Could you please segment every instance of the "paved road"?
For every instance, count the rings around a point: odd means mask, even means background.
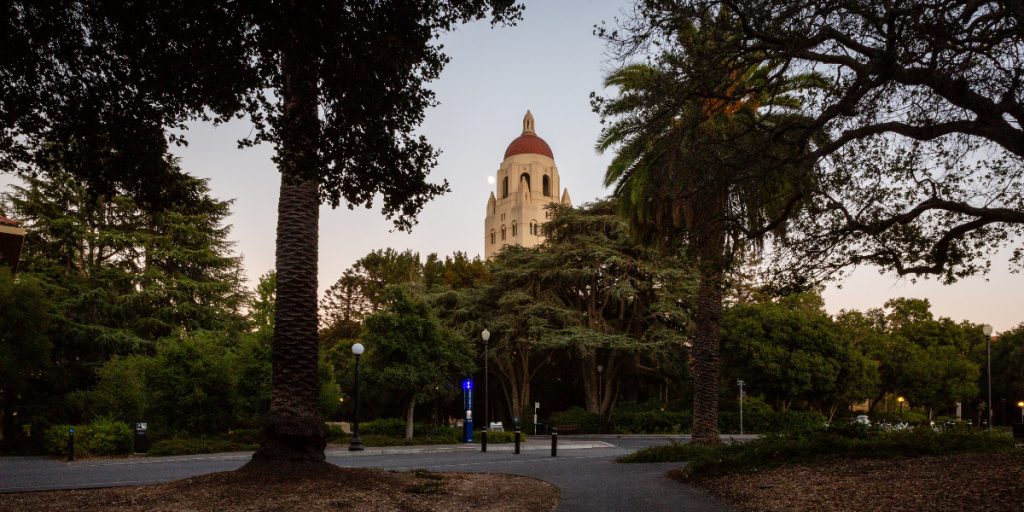
[[[560,512],[619,510],[670,511],[706,511],[729,510],[726,506],[701,490],[671,480],[664,476],[667,471],[683,464],[617,464],[614,459],[645,446],[669,443],[666,437],[562,437],[558,458],[550,457],[548,444],[531,441],[521,455],[512,454],[507,446],[491,446],[489,453],[480,453],[476,447],[465,446],[381,449],[354,454],[345,450],[328,450],[328,461],[342,467],[373,467],[400,470],[422,468],[435,471],[507,473],[535,477],[556,485],[561,491]],[[163,482],[205,473],[235,470],[249,460],[251,452],[207,455],[75,461],[71,463],[36,457],[0,457],[0,492],[119,486]]]

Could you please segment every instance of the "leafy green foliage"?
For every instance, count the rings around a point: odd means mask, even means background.
[[[109,416],[130,423],[146,419],[149,412],[149,405],[154,396],[148,385],[150,376],[159,362],[156,358],[140,355],[131,356],[115,356],[97,369],[97,384],[92,389],[76,392],[78,397],[84,401],[81,408],[90,414],[98,417]]]
[[[581,407],[575,406],[566,410],[553,413],[548,420],[549,425],[553,427],[557,427],[561,425],[575,425],[577,429],[576,433],[588,434],[599,433],[600,417],[597,413],[592,413]]]
[[[217,437],[172,437],[156,441],[151,445],[147,453],[152,456],[163,456],[216,453],[225,452],[248,451],[256,448],[255,442],[239,442]]]
[[[793,437],[766,437],[743,443],[711,446],[675,443],[671,445],[647,448],[622,458],[619,462],[688,462],[682,474],[688,478],[705,478],[724,474],[752,472],[787,464],[825,463],[835,458],[862,459],[878,459],[940,455],[974,452],[986,453],[1012,451],[1014,441],[1008,436],[1001,434],[973,433],[936,433],[926,429],[916,431],[896,433],[859,438],[841,436],[834,433],[822,433]]]
[[[1024,322],[1013,329],[1000,333],[998,339],[991,342],[992,358],[992,369],[993,399],[994,403],[1010,403],[1013,407],[1011,417],[1003,420],[1021,421],[1021,409],[1016,406],[1017,402],[1024,400]],[[981,359],[981,347],[979,342],[974,360],[979,363]]]
[[[727,380],[743,379],[750,390],[755,390],[778,408],[784,410],[798,404],[807,405],[826,411],[872,395],[877,385],[875,365],[844,336],[824,309],[823,300],[816,294],[790,295],[779,300],[735,305],[724,315],[722,343]]]
[[[692,414],[685,411],[663,411],[659,410],[633,411],[624,411],[619,408],[610,419],[615,433],[634,434],[677,433],[689,432],[692,422]]]
[[[599,151],[615,150],[615,155],[605,174],[605,185],[612,186],[622,215],[642,243],[686,251],[700,275],[694,315],[695,333],[693,340],[694,438],[699,442],[718,442],[719,354],[724,279],[739,255],[761,246],[766,236],[783,232],[785,216],[801,206],[801,197],[812,184],[809,174],[813,166],[800,157],[810,151],[810,145],[785,131],[772,133],[772,127],[787,126],[804,118],[798,93],[822,87],[814,72],[801,75],[788,74],[770,90],[762,86],[785,65],[781,62],[737,63],[728,56],[738,50],[733,40],[716,37],[720,33],[736,29],[741,23],[719,12],[706,11],[692,18],[675,17],[658,26],[658,44],[634,48],[630,51],[653,50],[644,63],[627,64],[608,75],[604,85],[615,90],[614,98],[592,97],[593,108],[606,124],[596,145]],[[641,23],[629,29],[652,32]],[[616,32],[604,35],[614,42],[619,36]]]
[[[153,413],[165,422],[161,426],[172,432],[178,431],[199,433],[224,432],[233,424],[233,405],[235,398],[236,372],[232,371],[231,361],[222,339],[213,333],[199,332],[192,334],[184,334],[178,339],[165,339],[158,345],[153,372],[147,377],[153,397]]]
[[[904,396],[910,404],[933,410],[948,410],[953,402],[975,396],[978,392],[979,365],[970,359],[971,348],[980,340],[980,328],[967,322],[956,323],[946,318],[934,319],[927,300],[913,299],[893,299],[885,303],[885,308],[866,312],[844,312],[837,317],[837,322],[866,356],[878,362],[880,381],[877,399],[886,393]]]
[[[442,326],[426,302],[413,296],[409,290],[394,286],[386,292],[386,308],[366,318],[363,338],[366,348],[365,360],[368,368],[367,378],[376,387],[404,398],[408,403],[406,437],[411,437],[412,411],[417,403],[443,396],[450,396],[460,388],[457,383],[461,376],[472,372],[474,364],[471,345],[465,338]]]
[[[108,418],[99,418],[86,425],[75,426],[75,456],[100,455],[119,455],[131,453],[134,441],[132,429],[128,424]],[[44,431],[43,440],[44,450],[51,455],[63,455],[67,454],[68,435],[71,425],[64,424],[51,426]]]
[[[13,426],[6,416],[15,405],[28,404],[29,400],[19,400],[19,396],[28,395],[45,381],[44,377],[50,369],[52,345],[50,329],[52,304],[38,281],[29,277],[22,277],[16,280],[6,267],[0,267],[0,423],[5,429],[1,434],[4,438],[13,437]]]
[[[151,403],[142,379],[144,362],[137,358],[154,354],[157,340],[168,336],[176,329],[218,331],[231,338],[246,327],[239,309],[247,293],[242,286],[240,259],[233,255],[225,221],[231,202],[212,199],[206,182],[182,173],[174,161],[164,161],[181,197],[167,202],[161,210],[142,206],[127,194],[115,191],[110,195],[98,195],[73,174],[51,162],[2,197],[9,210],[26,224],[29,234],[19,281],[37,288],[46,298],[45,318],[35,318],[28,311],[20,312],[20,325],[45,329],[46,340],[37,340],[34,347],[47,353],[45,366],[35,368],[27,360],[31,385],[17,392],[19,407],[31,407],[32,415],[21,415],[17,423],[5,420],[4,444],[18,442],[16,432],[25,422],[38,428],[50,423],[86,420],[108,414],[128,422],[139,420]],[[25,308],[35,303],[27,294],[21,301]],[[27,381],[4,377],[4,383],[19,384]],[[18,307],[8,307],[4,311],[15,313]],[[99,382],[105,383],[93,391],[88,390]],[[103,366],[115,356],[118,361]],[[3,332],[17,333],[14,327]]]

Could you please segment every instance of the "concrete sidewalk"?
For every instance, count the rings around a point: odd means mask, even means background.
[[[478,443],[461,443],[459,444],[431,445],[381,447],[364,447],[363,451],[352,452],[348,450],[347,445],[329,445],[325,453],[332,457],[402,454],[420,454],[466,452],[478,452],[482,449]],[[558,442],[558,451],[569,450],[603,448],[609,448],[614,446],[604,441],[590,440],[575,440],[560,438]],[[550,452],[551,446],[550,438],[536,436],[529,442],[520,444],[521,452]],[[488,444],[488,452],[514,452],[514,443],[502,443],[500,444]]]

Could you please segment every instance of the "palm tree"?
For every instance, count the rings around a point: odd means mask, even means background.
[[[682,248],[692,258],[700,275],[696,303],[692,366],[694,382],[693,442],[718,443],[719,348],[724,278],[732,267],[734,256],[747,247],[759,248],[763,235],[781,227],[782,221],[799,204],[813,182],[807,164],[795,157],[808,149],[779,135],[770,138],[771,130],[800,116],[800,102],[791,92],[816,87],[821,81],[814,75],[795,76],[783,89],[767,90],[762,87],[779,66],[730,67],[730,42],[717,37],[715,26],[726,18],[722,17],[682,23],[673,30],[674,42],[650,64],[631,64],[612,72],[604,84],[618,89],[617,97],[595,102],[603,119],[608,122],[597,143],[598,151],[617,151],[605,174],[605,186],[613,186],[622,212],[636,235],[646,243]],[[696,79],[715,75],[718,80]]]

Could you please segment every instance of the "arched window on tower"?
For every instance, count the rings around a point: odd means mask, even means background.
[[[503,193],[502,197],[507,199],[509,191],[508,186],[508,178],[506,175],[503,180]]]
[[[520,177],[520,181],[521,181],[525,180],[526,184],[526,190],[529,191],[531,190],[530,181],[530,174],[523,172]]]
[[[514,220],[511,225],[511,233],[512,237],[515,237],[517,233],[517,224]]]
[[[490,242],[492,245],[495,244],[496,238],[496,234],[494,230],[491,230],[490,235]]]
[[[501,233],[501,240],[504,241],[506,240],[506,229],[505,225],[502,225],[500,229]]]
[[[548,197],[551,195],[550,188],[550,177],[546,175],[542,179],[542,187],[543,195]]]

